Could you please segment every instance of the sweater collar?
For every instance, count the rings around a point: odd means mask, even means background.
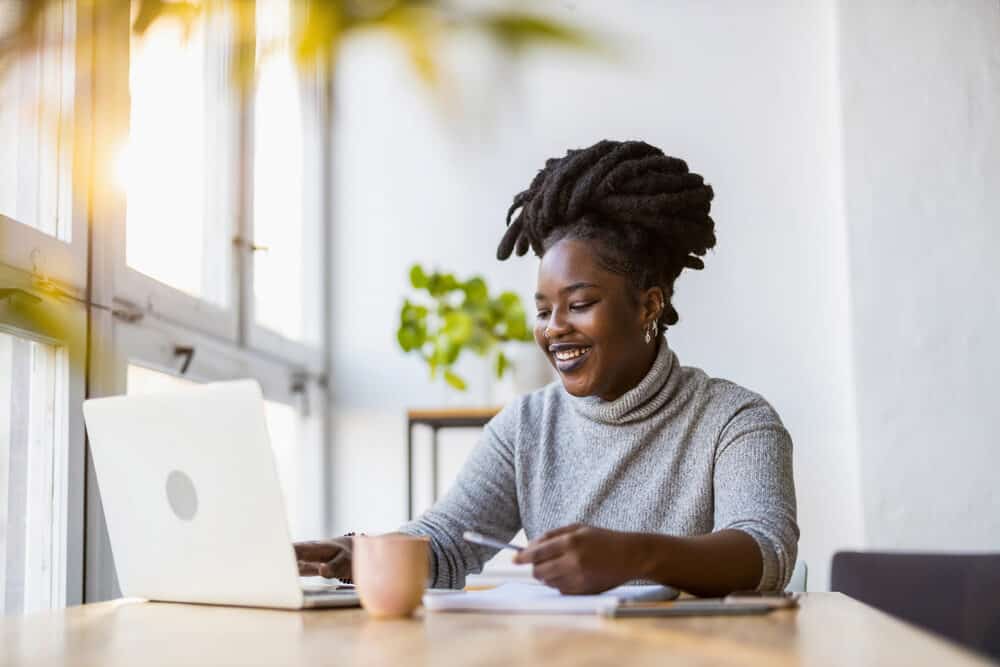
[[[597,396],[578,397],[570,395],[563,386],[563,391],[579,414],[594,421],[606,424],[625,424],[645,419],[663,407],[672,393],[668,382],[677,363],[676,357],[669,347],[665,338],[659,340],[659,350],[649,371],[638,384],[618,398],[612,401],[606,401]]]

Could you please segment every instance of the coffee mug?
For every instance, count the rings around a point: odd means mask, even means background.
[[[354,536],[352,551],[352,577],[364,609],[376,617],[403,617],[411,615],[420,604],[429,576],[429,538],[397,534],[378,536]]]

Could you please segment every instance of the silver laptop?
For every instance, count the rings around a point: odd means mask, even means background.
[[[152,600],[283,608],[358,606],[357,593],[335,586],[303,587],[299,576],[265,418],[265,408],[260,386],[253,380],[202,385],[173,393],[85,400],[83,410],[122,593]]]

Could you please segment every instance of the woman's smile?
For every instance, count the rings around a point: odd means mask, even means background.
[[[582,367],[589,357],[592,347],[583,345],[562,343],[558,343],[549,345],[549,351],[553,358],[556,369],[562,374],[567,374],[574,373]]]

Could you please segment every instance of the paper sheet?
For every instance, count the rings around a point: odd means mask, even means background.
[[[607,608],[616,606],[625,601],[647,601],[668,600],[677,597],[677,591],[669,587],[640,585],[622,586],[597,595],[563,595],[557,590],[540,584],[520,583],[507,583],[491,590],[462,592],[428,592],[423,599],[424,608],[430,612],[496,612],[519,613],[588,614],[596,614]]]

